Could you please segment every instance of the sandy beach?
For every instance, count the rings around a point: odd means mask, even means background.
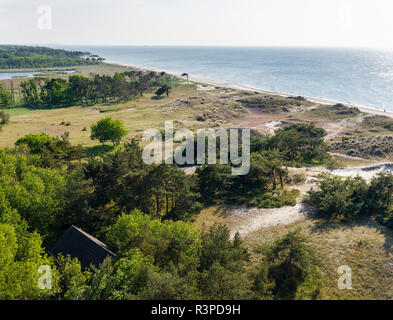
[[[247,91],[262,93],[272,95],[287,97],[295,97],[298,95],[289,94],[281,92],[277,92],[264,90],[254,87],[240,84],[205,78],[194,76],[191,74],[189,74],[189,81],[191,82],[203,84],[211,86],[228,88],[236,90]],[[386,111],[371,107],[346,103],[339,101],[328,99],[314,97],[302,96],[306,99],[311,102],[320,104],[329,105],[340,103],[344,104],[348,106],[358,108],[361,112],[368,113],[376,115],[383,115],[388,117],[393,118],[393,111]],[[145,71],[164,72],[177,77],[182,78],[181,75],[182,73],[156,68],[145,66],[144,67],[127,64],[123,64],[116,62],[112,62],[108,61],[108,63],[117,64]]]

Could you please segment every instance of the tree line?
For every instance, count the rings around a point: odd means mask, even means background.
[[[0,69],[9,69],[32,68],[59,67],[85,65],[95,63],[97,61],[88,61],[83,57],[92,55],[88,52],[74,51],[69,51],[61,49],[55,49],[44,47],[5,45],[0,45]]]
[[[68,80],[62,79],[37,77],[21,83],[21,91],[23,99],[23,103],[28,106],[44,106],[50,108],[78,104],[91,104],[104,103],[115,100],[127,101],[138,96],[143,96],[144,93],[152,90],[158,87],[157,95],[161,95],[165,92],[169,95],[170,88],[169,84],[174,78],[163,72],[162,73],[135,71],[128,71],[123,73],[117,73],[112,76],[97,74],[90,78],[82,75],[73,75],[69,76]]]

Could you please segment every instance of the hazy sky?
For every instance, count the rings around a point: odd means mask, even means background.
[[[45,0],[0,0],[0,43],[37,44],[113,45],[217,45],[240,46],[356,46],[393,48],[393,0],[387,0]]]

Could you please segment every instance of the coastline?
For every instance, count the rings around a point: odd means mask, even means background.
[[[285,97],[295,97],[299,95],[285,93],[265,90],[259,88],[246,85],[229,82],[194,76],[190,74],[189,77],[189,82],[199,83],[217,87],[222,87],[236,90],[245,91],[256,92],[264,94],[280,96]],[[302,97],[311,102],[326,105],[332,105],[340,103],[350,107],[354,107],[358,108],[361,112],[370,114],[386,116],[387,117],[393,118],[393,111],[386,110],[386,111],[372,107],[347,103],[335,100],[315,97],[303,96]],[[111,64],[115,64],[128,67],[131,67],[135,69],[144,71],[163,72],[183,79],[185,79],[181,77],[181,73],[173,71],[162,69],[145,66],[138,66],[111,61],[107,61],[106,63]]]

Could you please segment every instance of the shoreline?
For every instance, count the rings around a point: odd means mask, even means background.
[[[361,112],[366,113],[377,115],[381,115],[393,118],[393,111],[386,110],[386,111],[372,107],[366,106],[347,103],[336,100],[322,98],[291,94],[281,92],[277,92],[265,90],[259,88],[241,84],[206,78],[195,76],[189,74],[189,81],[191,82],[204,84],[212,86],[221,87],[242,91],[258,92],[259,93],[278,96],[285,97],[294,97],[301,96],[307,100],[311,102],[320,104],[325,105],[332,105],[340,103],[347,106],[352,107],[358,108]],[[137,66],[130,64],[126,64],[113,61],[106,61],[105,63],[111,64],[115,64],[132,68],[144,71],[163,72],[175,76],[179,78],[184,79],[181,75],[183,73],[163,69],[150,67],[146,66]]]

